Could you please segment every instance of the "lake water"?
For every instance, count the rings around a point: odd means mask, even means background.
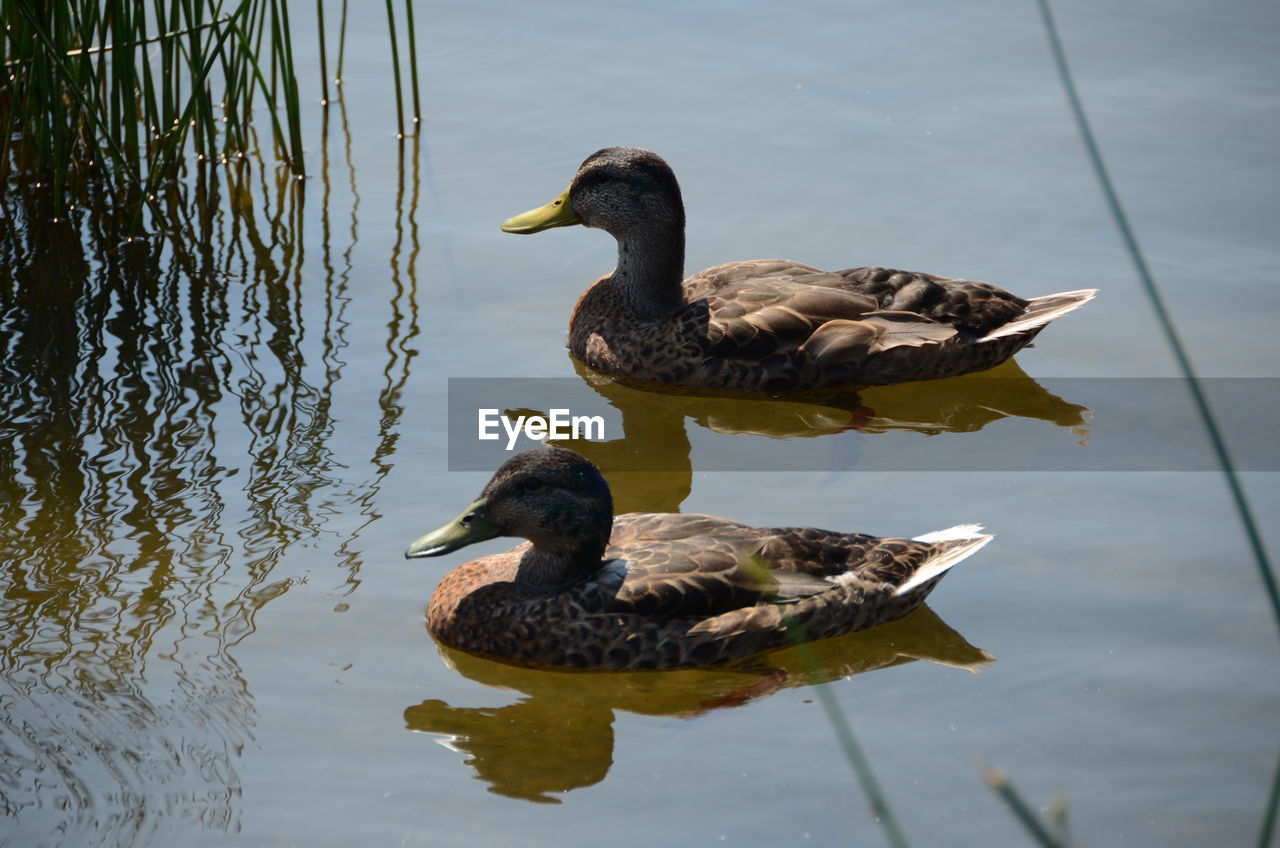
[[[801,524],[903,536],[979,520],[999,537],[940,584],[928,609],[897,624],[817,646],[832,692],[912,845],[1033,845],[982,776],[999,766],[1037,810],[1064,801],[1079,845],[1257,845],[1280,757],[1279,630],[1222,474],[1215,472],[1175,364],[1106,209],[1061,93],[1035,4],[805,2],[434,4],[416,9],[425,115],[419,139],[397,145],[382,11],[352,23],[342,110],[307,110],[309,181],[277,206],[271,169],[255,169],[246,213],[213,217],[206,241],[180,253],[99,244],[91,227],[8,233],[0,276],[0,544],[4,649],[0,677],[0,845],[126,845],[878,845],[886,841],[799,659],[787,652],[743,669],[624,675],[570,674],[514,668],[439,649],[424,628],[425,605],[438,578],[467,557],[405,562],[404,547],[469,504],[489,475],[450,425],[474,413],[452,395],[482,378],[512,378],[505,408],[547,410],[563,397],[607,411],[607,443],[589,447],[612,481],[620,509],[710,512],[757,524]],[[988,280],[1028,295],[1099,286],[1099,299],[1047,329],[1013,366],[957,380],[779,401],[655,392],[598,379],[565,352],[567,317],[581,289],[613,266],[614,242],[602,233],[573,227],[526,238],[500,233],[500,221],[558,195],[584,156],[611,143],[648,147],[666,157],[681,180],[689,215],[687,272],[737,258],[785,257],[832,269],[871,263]],[[1243,469],[1242,479],[1271,551],[1280,550],[1280,457],[1272,440],[1279,372],[1279,17],[1270,3],[1056,3],[1055,9],[1078,84],[1123,202]],[[777,667],[791,670],[786,686],[740,704],[743,690]],[[314,60],[313,22],[296,9],[294,42],[305,68]]]

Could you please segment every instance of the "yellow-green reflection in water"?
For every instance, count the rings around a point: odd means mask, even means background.
[[[303,188],[261,161],[212,173],[198,169],[182,188],[190,215],[184,237],[124,243],[115,212],[102,197],[73,223],[40,221],[8,195],[0,241],[0,678],[0,791],[9,835],[36,843],[173,844],[187,828],[235,832],[240,828],[241,754],[254,740],[255,702],[234,651],[255,630],[255,616],[305,576],[297,569],[278,569],[287,552],[323,534],[339,503],[370,518],[403,413],[400,398],[418,330],[413,271],[419,240],[413,210],[418,203],[417,147],[402,148],[388,272],[394,293],[379,348],[384,352],[372,407],[353,412],[377,423],[365,466],[354,468],[338,459],[340,384],[349,350],[351,254],[359,238],[352,158],[331,162],[328,126],[324,127],[318,183]],[[304,276],[308,190],[320,201],[320,275],[312,264]],[[357,530],[340,543],[344,591],[355,589],[361,564]],[[338,200],[333,188],[345,169],[351,193]]]
[[[465,755],[464,763],[496,793],[538,802],[559,802],[557,795],[604,780],[613,763],[615,711],[625,711],[645,715],[693,718],[714,709],[736,706],[786,688],[836,679],[919,660],[976,671],[992,661],[990,654],[973,646],[924,605],[905,618],[881,627],[811,644],[803,654],[794,648],[770,653],[724,668],[598,673],[518,666],[463,652],[437,642],[441,656],[454,670],[479,683],[520,693],[518,701],[499,708],[456,707],[434,698],[409,707],[403,712],[408,730],[434,734],[446,747]]]
[[[588,387],[620,413],[621,436],[598,441],[581,439],[547,442],[580,451],[601,467],[612,485],[616,512],[676,512],[691,491],[694,466],[686,419],[714,433],[731,436],[761,436],[777,440],[814,439],[854,430],[869,434],[912,432],[925,435],[976,432],[991,423],[1013,417],[1035,420],[1066,430],[1070,439],[1087,440],[1090,409],[1049,392],[1011,360],[984,373],[898,386],[788,393],[774,396],[754,392],[702,390],[630,380],[593,371],[570,357],[574,369]],[[506,415],[546,415],[546,410],[512,409]]]

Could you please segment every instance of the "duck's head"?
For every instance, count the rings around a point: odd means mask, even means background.
[[[575,451],[546,447],[520,453],[502,465],[472,504],[456,520],[416,540],[406,551],[406,558],[446,555],[465,546],[501,536],[529,539],[540,553],[570,559],[583,565],[598,566],[612,527],[612,501],[608,484],[595,465]]]
[[[505,221],[501,228],[509,233],[530,234],[556,227],[579,224],[604,230],[618,237],[623,237],[639,228],[677,229],[682,235],[684,224],[684,210],[679,186],[671,169],[662,158],[647,150],[629,147],[609,147],[594,153],[583,162],[568,189],[550,203]]]

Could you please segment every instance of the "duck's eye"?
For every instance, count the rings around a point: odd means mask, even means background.
[[[539,478],[535,476],[531,476],[525,478],[521,483],[521,490],[525,492],[533,492],[541,489],[543,485],[543,481]]]

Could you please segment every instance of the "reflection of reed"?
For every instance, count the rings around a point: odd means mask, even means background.
[[[354,543],[364,528],[378,518],[375,505],[381,482],[392,468],[391,460],[404,411],[402,395],[410,373],[410,364],[418,352],[411,344],[420,332],[416,269],[421,246],[416,215],[420,200],[420,136],[415,133],[408,141],[412,151],[410,177],[412,185],[409,206],[405,206],[405,140],[401,139],[396,200],[396,238],[390,255],[390,277],[393,288],[392,317],[388,323],[385,346],[386,362],[383,371],[384,384],[379,394],[378,440],[371,459],[375,474],[356,498],[364,522],[348,533],[340,548],[340,555],[348,566],[347,592],[353,591],[358,585],[359,557],[354,552]],[[407,261],[403,259],[406,235],[409,241]],[[345,103],[342,108],[342,121],[346,128]],[[352,190],[356,186],[352,167]]]
[[[810,684],[814,670],[823,681],[921,660],[977,671],[992,660],[989,654],[972,646],[924,605],[909,616],[885,626],[807,645],[808,657],[795,649],[782,650],[724,668],[636,672],[587,673],[522,667],[479,657],[436,643],[445,660],[465,676],[487,685],[519,692],[523,696],[513,704],[497,708],[452,707],[435,699],[406,708],[405,721],[410,730],[438,734],[451,749],[467,754],[467,762],[495,793],[538,802],[558,802],[554,794],[600,782],[612,766],[615,712],[621,710],[648,715],[695,717],[712,709],[736,706],[784,688]]]
[[[0,682],[0,801],[11,824],[6,834],[28,845],[60,840],[117,844],[168,843],[186,827],[237,830],[238,758],[255,724],[252,696],[232,653],[267,602],[287,591],[295,578],[276,569],[290,547],[322,534],[332,499],[359,500],[368,508],[387,464],[384,451],[374,467],[374,482],[348,482],[335,454],[335,389],[343,373],[351,246],[334,269],[326,135],[320,241],[323,287],[306,280],[302,187],[260,163],[195,174],[172,209],[198,237],[182,243],[123,242],[127,224],[108,203],[86,210],[81,228],[27,220],[0,195],[0,215],[18,225],[0,227]],[[418,331],[411,256],[408,295],[395,270],[397,297],[388,348],[388,392],[379,402],[381,444],[393,447],[411,337]],[[406,216],[398,197],[401,237],[418,249],[415,219]]]
[[[206,601],[214,578],[228,570],[232,551],[219,530],[221,468],[205,435],[216,419],[217,315],[227,313],[214,290],[178,268],[208,271],[209,254],[168,257],[139,242],[117,253],[110,220],[94,217],[89,242],[105,248],[86,257],[77,232],[69,228],[12,230],[4,251],[22,253],[21,272],[6,280],[0,298],[4,319],[1,442],[10,446],[0,467],[0,485],[11,508],[4,516],[3,671],[6,692],[0,725],[5,752],[22,765],[4,774],[5,802],[27,835],[92,831],[99,840],[126,843],[144,838],[158,822],[134,801],[145,798],[160,809],[186,809],[210,821],[234,822],[229,782],[211,786],[180,779],[187,768],[235,781],[234,752],[251,733],[250,704],[233,662],[216,651],[189,667],[183,652],[189,640],[223,625]],[[153,656],[161,646],[178,646],[170,663]]]
[[[396,237],[390,257],[391,280],[393,285],[392,318],[388,325],[387,362],[383,373],[385,385],[379,399],[382,415],[379,427],[379,439],[373,461],[384,475],[391,469],[388,460],[393,450],[396,428],[403,413],[401,396],[409,375],[409,366],[417,351],[408,344],[419,334],[416,282],[416,263],[420,250],[416,224],[416,212],[420,198],[420,186],[418,168],[420,138],[416,136],[410,141],[413,148],[412,199],[406,216],[404,201],[405,189],[404,142],[399,146],[400,166],[396,197]],[[403,261],[406,217],[413,233],[407,262]],[[406,267],[409,285],[405,285],[404,275]]]

